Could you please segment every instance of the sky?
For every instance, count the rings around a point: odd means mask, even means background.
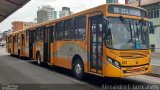
[[[74,13],[85,10],[86,9],[91,8],[96,6],[101,5],[106,3],[106,0],[31,0],[31,1],[21,8],[11,15],[6,19],[0,23],[0,32],[5,31],[12,28],[11,22],[12,23],[14,21],[18,21],[31,22],[35,22],[34,18],[35,19],[37,15],[37,13],[36,15],[39,6],[40,7],[41,7],[45,5],[49,5],[53,7],[56,11],[60,11],[62,7],[69,7],[72,9],[70,10],[74,12]],[[119,0],[119,3],[124,3],[125,0]]]

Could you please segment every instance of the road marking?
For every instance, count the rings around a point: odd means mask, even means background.
[[[57,76],[65,78],[73,81],[84,85],[91,88],[95,89],[99,89],[97,88],[92,86],[87,84],[87,83],[82,82],[71,78],[60,74],[55,72],[54,73],[54,74],[58,75]],[[53,73],[53,71],[49,71],[52,72]]]

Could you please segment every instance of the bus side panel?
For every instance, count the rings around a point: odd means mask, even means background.
[[[64,48],[62,48],[64,44],[64,42],[58,41],[55,42],[56,46],[57,47],[54,47],[56,51],[54,53],[54,57],[56,57],[55,60],[55,65],[66,68],[70,69],[72,67],[69,67],[68,62],[68,52],[67,51],[69,50],[65,49],[64,51]]]
[[[71,41],[73,42],[69,41],[65,41],[63,42],[56,42],[57,44],[56,43],[57,50],[55,55],[57,56],[55,64],[58,66],[59,66],[70,69],[72,68],[72,60],[75,55],[79,55],[83,61],[86,67],[87,57],[87,53],[86,44],[84,42],[86,41],[79,41],[75,42]]]
[[[54,43],[50,43],[50,63],[53,65],[55,65],[55,56],[57,55],[54,55],[55,50],[54,52],[55,48],[54,50]]]

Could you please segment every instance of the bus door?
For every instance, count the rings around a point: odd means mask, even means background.
[[[102,23],[102,15],[96,15],[98,16],[93,16],[89,18],[90,22],[89,20],[90,24],[90,71],[94,73],[102,74],[102,53],[103,55],[102,51],[103,53],[102,49],[103,41],[102,42],[103,38]]]
[[[50,63],[54,63],[50,61],[53,61],[54,58],[53,55],[50,54],[53,54],[54,48],[54,43],[53,45],[54,37],[53,39],[54,31],[54,27],[52,26],[48,27],[47,28],[44,32],[44,61]]]
[[[34,39],[35,35],[34,30],[33,30],[29,32],[29,58],[33,59],[33,50],[34,46],[33,48],[34,44]]]
[[[49,43],[48,48],[49,46],[48,50],[49,54],[48,52],[49,62],[53,64],[54,64],[54,59],[55,61],[54,57],[55,59],[54,54],[54,26],[51,26],[48,28],[49,32],[49,36],[48,40],[49,38]]]
[[[9,50],[9,49],[10,37],[9,39],[10,35],[9,37],[7,36],[6,40],[7,38],[6,48],[7,46],[6,50],[9,54],[10,53]]]
[[[15,44],[14,46],[15,38],[13,35],[12,40],[12,54],[14,54]]]
[[[48,37],[49,35],[49,31],[48,27],[44,29],[44,36],[43,43],[44,41],[43,51],[44,59],[43,57],[44,62],[48,62],[49,60],[49,41]]]
[[[24,35],[22,33],[21,35],[21,53],[23,56],[25,44],[24,38]]]

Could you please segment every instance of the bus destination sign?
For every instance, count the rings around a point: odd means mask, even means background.
[[[139,16],[145,17],[146,16],[146,12],[144,10],[136,8],[126,6],[114,5],[110,5],[109,8],[109,13],[123,14],[126,15]]]

